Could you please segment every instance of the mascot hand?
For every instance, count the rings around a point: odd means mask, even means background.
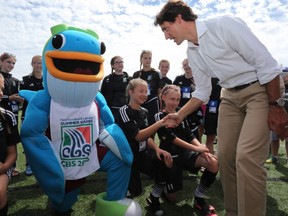
[[[19,92],[19,96],[24,98],[27,102],[31,101],[31,100],[34,96],[36,93],[35,91],[27,90],[20,90]]]

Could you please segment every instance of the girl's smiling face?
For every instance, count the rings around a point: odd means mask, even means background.
[[[139,83],[133,90],[129,90],[130,102],[131,102],[140,106],[141,104],[145,103],[148,97],[147,95],[148,93],[148,88],[147,84]]]
[[[181,95],[179,87],[174,85],[166,85],[162,90],[161,98],[164,103],[165,109],[168,113],[171,113],[176,112],[176,108],[179,106]]]
[[[16,59],[11,56],[12,57],[7,58],[1,62],[1,71],[8,73],[10,73],[14,68],[16,61]]]

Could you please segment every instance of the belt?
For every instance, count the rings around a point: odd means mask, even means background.
[[[257,82],[259,82],[257,81],[259,80],[255,81],[245,84],[231,88],[227,89],[230,90],[235,91],[242,90]]]

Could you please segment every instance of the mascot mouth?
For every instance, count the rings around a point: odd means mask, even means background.
[[[48,72],[53,76],[59,79],[67,81],[78,82],[97,82],[103,79],[104,73],[104,58],[99,55],[87,53],[72,52],[52,51],[47,51],[45,54],[45,59]]]
[[[53,63],[58,70],[68,73],[75,74],[92,75],[96,75],[99,73],[100,69],[100,65],[99,63],[82,60],[73,60],[61,59],[53,58]]]

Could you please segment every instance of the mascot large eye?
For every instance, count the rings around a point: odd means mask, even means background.
[[[106,46],[105,46],[104,42],[101,42],[101,54],[104,54],[106,50]]]
[[[64,35],[62,34],[57,34],[59,35],[55,35],[52,40],[52,46],[56,49],[60,49],[65,45],[66,41],[66,39]]]

